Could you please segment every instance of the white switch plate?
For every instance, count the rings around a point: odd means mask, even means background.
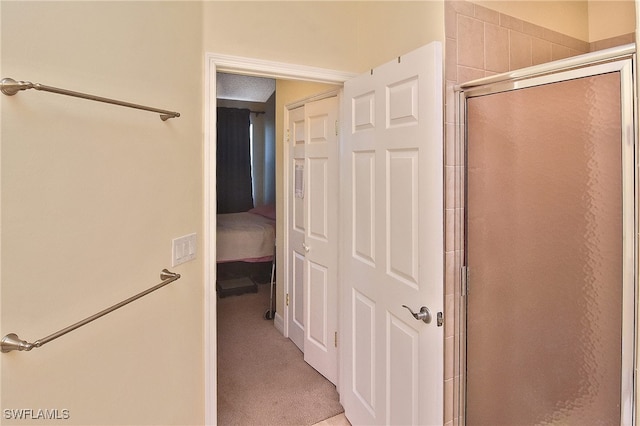
[[[172,240],[172,266],[174,267],[178,265],[196,259],[196,233],[192,233]]]

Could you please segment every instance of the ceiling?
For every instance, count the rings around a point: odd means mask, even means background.
[[[266,102],[275,90],[275,79],[241,75],[224,73],[217,73],[216,81],[217,85],[217,98],[242,101],[259,102]]]

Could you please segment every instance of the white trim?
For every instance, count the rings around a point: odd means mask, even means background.
[[[274,321],[274,326],[281,334],[285,335],[285,324],[283,316],[276,312],[275,314]]]
[[[281,79],[301,80],[334,84],[341,84],[356,74],[307,66],[212,53],[205,53],[204,134],[204,227],[204,290],[205,298],[204,315],[205,425],[213,425],[217,423],[217,363],[216,294],[215,289],[216,275],[215,260],[216,236],[215,230],[216,194],[216,175],[215,171],[216,159],[215,141],[216,133],[216,71]],[[276,313],[274,324],[278,330],[284,334],[287,310],[284,317]],[[285,206],[288,203],[285,190],[284,198]],[[287,244],[286,237],[284,250],[286,254]],[[285,282],[284,290],[289,285]]]
[[[283,158],[282,183],[284,187],[283,199],[283,206],[281,210],[283,213],[282,227],[281,232],[283,236],[282,240],[283,244],[282,257],[281,261],[276,263],[276,270],[280,267],[283,272],[282,275],[284,282],[284,298],[286,307],[281,317],[282,322],[279,329],[284,337],[289,337],[289,323],[290,319],[289,294],[292,293],[292,284],[289,278],[289,273],[291,266],[289,256],[289,230],[291,218],[289,212],[290,197],[288,196],[290,175],[289,170],[289,164],[290,146],[287,138],[287,134],[289,127],[290,113],[286,106],[283,111],[284,123],[283,129],[282,154]],[[278,319],[278,312],[274,319]],[[275,320],[273,325],[277,324]]]
[[[306,98],[293,102],[289,104],[285,105],[285,108],[290,111],[294,109],[309,103],[329,98],[339,96],[343,88],[338,88],[330,91],[310,96]]]
[[[212,62],[216,64],[217,71],[271,78],[301,80],[333,84],[336,83],[340,84],[356,75],[352,73],[327,69],[259,59],[211,53],[207,53],[206,58],[207,62]]]
[[[211,102],[216,102],[216,66],[214,61],[205,61],[204,102],[204,167],[203,171],[204,197],[203,227],[204,275],[204,348],[205,421],[205,425],[215,425],[217,421],[217,348],[216,293],[215,289],[216,277],[215,263],[210,260],[216,258],[216,235],[215,231],[216,223],[216,153],[215,146],[216,114],[212,114],[209,106]]]

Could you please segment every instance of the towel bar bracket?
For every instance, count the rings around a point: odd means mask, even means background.
[[[0,82],[0,91],[4,94],[8,96],[12,96],[18,93],[20,90],[24,90],[28,89],[26,82],[18,82],[10,78],[3,78]]]
[[[20,339],[18,335],[14,333],[10,333],[4,336],[0,341],[0,352],[5,353],[16,350],[21,351],[28,351],[41,346],[97,319],[158,289],[180,278],[180,274],[171,272],[164,268],[160,273],[161,283],[154,286],[129,298],[61,330],[48,336],[30,343],[25,340]]]

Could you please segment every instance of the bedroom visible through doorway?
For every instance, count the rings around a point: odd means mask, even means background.
[[[217,197],[217,248],[216,252],[217,272],[217,292],[220,297],[257,291],[257,285],[270,283],[275,250],[275,95],[276,83],[274,79],[223,73],[217,73],[217,124],[216,167]]]
[[[252,153],[253,161],[250,172],[254,175],[264,176],[265,172],[272,165],[274,174],[273,179],[269,183],[269,177],[263,179],[264,185],[258,187],[256,192],[255,184],[256,178],[252,179],[252,190],[253,206],[251,209],[265,220],[264,216],[271,216],[266,213],[270,210],[272,215],[275,209],[270,208],[270,204],[260,200],[269,200],[270,197],[275,198],[277,193],[282,189],[275,187],[275,162],[276,154],[275,139],[272,145],[267,139],[275,134],[275,128],[280,126],[275,121],[275,93],[272,93],[267,102],[262,104],[244,100],[240,101],[237,99],[222,99],[218,96],[216,100],[216,109],[221,108],[248,109],[251,120],[250,124],[255,128],[257,120],[258,122],[258,129],[253,133],[254,140]],[[230,303],[244,305],[244,300],[248,301],[257,297],[262,297],[263,302],[265,300],[264,295],[269,293],[269,286],[271,267],[271,262],[227,262],[224,260],[229,260],[225,249],[221,247],[221,239],[220,228],[221,216],[228,216],[224,214],[218,215],[217,220],[218,225],[216,234],[217,258],[223,260],[223,263],[217,264],[217,279],[218,283],[226,279],[249,278],[251,283],[257,283],[248,293],[226,297],[222,301],[218,290],[218,308],[221,312],[225,311],[219,303],[224,302],[225,306]],[[282,81],[278,80],[278,87],[281,88],[283,93],[281,99],[289,99],[297,93],[302,93],[302,96],[308,95],[308,91],[313,90],[316,94],[319,90],[318,87],[324,89],[326,85],[296,81]],[[223,387],[226,382],[220,383],[224,375],[227,381],[227,367],[218,364],[218,413],[218,417],[223,414],[228,401],[221,401],[224,397],[225,391]],[[217,327],[218,353],[218,361],[224,352],[223,347],[227,348],[234,343],[222,340],[227,333],[227,329],[221,331],[220,326],[226,327],[224,319],[219,318]],[[270,304],[270,302],[260,304],[251,311],[258,309],[259,312],[249,312],[242,308],[243,313],[247,315],[262,315]],[[334,390],[332,395],[326,395],[323,397],[319,394],[320,399],[327,398],[327,404],[333,404],[330,400],[334,400],[339,405],[337,394],[334,387],[329,382],[330,388]],[[246,256],[238,260],[260,260],[259,252],[238,255],[238,256]],[[274,296],[274,310],[275,308],[275,296],[282,299],[282,288],[278,285],[285,282],[282,280],[275,280],[274,287],[276,287],[278,294]],[[233,76],[238,82],[249,77],[230,74],[217,73],[218,77],[226,78],[228,76]],[[276,336],[280,336],[283,331],[282,327],[274,326],[273,322],[268,322],[271,329],[275,328]],[[232,289],[230,294],[236,293],[244,293],[243,289]],[[259,365],[253,365],[252,368],[265,368],[269,369],[268,365],[261,366],[259,361]],[[219,195],[222,189],[219,178],[217,191]],[[249,408],[259,410],[259,406],[251,407],[244,407],[245,412]],[[236,214],[247,214],[247,212],[235,212],[228,215],[232,216]],[[216,168],[219,174],[220,165],[219,161]],[[256,154],[256,150],[264,149],[264,152],[259,152]],[[223,97],[228,98],[234,97],[227,94]],[[256,165],[256,156],[259,158],[257,168]],[[277,358],[277,354],[270,354],[270,358],[274,356]],[[260,170],[260,165],[264,165],[264,170]],[[301,356],[299,362],[304,363]],[[241,84],[242,88],[248,85]],[[219,121],[220,115],[216,112]],[[218,120],[218,129],[221,124]],[[250,305],[247,301],[247,310]],[[219,88],[218,95],[220,95],[221,90]],[[257,290],[257,295],[252,292]],[[287,343],[291,344],[291,342],[287,340]],[[273,384],[277,387],[277,382]],[[220,144],[218,140],[218,149]],[[284,217],[278,219],[284,220]],[[272,163],[269,159],[273,159]],[[264,319],[261,320],[266,323]]]

